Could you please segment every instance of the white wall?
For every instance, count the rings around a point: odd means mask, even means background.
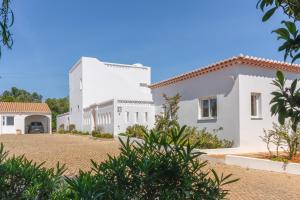
[[[220,138],[233,139],[236,147],[239,143],[238,124],[239,123],[238,118],[238,85],[236,82],[237,71],[236,67],[229,68],[214,72],[201,76],[158,88],[152,89],[153,99],[155,104],[156,114],[160,114],[162,105],[164,102],[162,95],[164,93],[168,96],[174,96],[178,92],[181,96],[181,100],[179,104],[180,107],[178,112],[179,122],[182,125],[186,125],[200,128],[207,128],[210,132],[221,127],[224,129],[217,133]],[[211,96],[217,96],[217,119],[213,120],[201,120],[199,117],[200,108],[199,107],[199,98],[204,97],[208,97]]]
[[[95,104],[112,99],[126,99],[137,100],[152,101],[151,90],[143,85],[150,85],[151,71],[149,67],[138,65],[129,65],[109,63],[102,62],[95,58],[83,57],[74,66],[70,71],[69,75],[70,93],[70,118],[70,123],[75,123],[77,130],[83,130],[82,122],[83,120],[83,109],[88,107],[93,104]],[[79,89],[81,85],[83,89]],[[79,83],[81,79],[82,84]]]
[[[164,93],[171,97],[177,93],[183,96],[179,104],[180,108],[178,113],[179,119],[179,123],[201,128],[207,128],[211,131],[222,126],[224,130],[218,133],[218,137],[227,139],[234,140],[235,146],[239,146],[244,149],[251,149],[255,148],[258,151],[266,150],[266,144],[262,142],[259,136],[263,136],[263,129],[267,130],[272,129],[272,123],[277,121],[277,117],[271,117],[270,107],[269,103],[272,97],[271,92],[277,89],[271,84],[276,75],[276,70],[255,67],[247,65],[236,65],[228,68],[190,79],[173,84],[158,88],[152,90],[154,100],[156,108],[156,114],[160,113],[163,101],[162,94]],[[218,116],[216,120],[198,120],[199,108],[198,97],[217,96]],[[261,93],[261,118],[251,118],[251,93]],[[288,80],[287,83],[291,83],[295,78],[299,78],[299,74],[286,72],[285,74]]]
[[[155,120],[155,114],[154,107],[153,103],[149,102],[150,103],[144,102],[138,102],[122,101],[118,100],[115,109],[115,124],[114,133],[117,134],[125,132],[128,126],[131,126],[135,124],[140,124],[145,126],[149,128],[149,129],[153,128]],[[148,117],[147,116],[148,120],[146,122],[145,118],[145,113],[147,113]],[[129,120],[126,119],[127,111],[129,114]],[[136,120],[136,113],[138,113],[138,120]],[[121,108],[121,112],[118,112],[118,107]]]
[[[94,127],[94,122],[92,114],[94,108],[96,115],[96,127],[101,127],[103,132],[111,133],[115,135],[126,131],[127,127],[136,124],[140,124],[145,126],[149,128],[153,128],[154,123],[155,119],[154,107],[152,102],[148,102],[125,100],[108,100],[110,101],[103,102],[96,105],[93,105],[88,108],[84,110],[83,121],[83,131],[91,132],[95,126]],[[129,114],[129,119],[130,120],[126,121],[126,115],[127,111]],[[138,112],[138,121],[135,117]],[[147,113],[147,122],[145,117],[145,113]]]
[[[64,127],[64,130],[68,130],[70,123],[70,117],[69,113],[63,113],[65,114],[58,115],[56,119],[56,123],[57,131],[59,131],[60,125],[62,125],[63,123]]]
[[[276,87],[271,84],[274,79],[276,75],[276,70],[265,69],[259,68],[254,68],[250,66],[244,65],[240,66],[239,83],[239,92],[240,126],[241,143],[241,147],[246,148],[252,148],[254,147],[258,150],[266,150],[266,144],[262,142],[259,136],[263,136],[263,129],[269,130],[273,128],[273,122],[278,123],[277,116],[271,116],[270,107],[270,102],[272,98],[271,92],[277,89]],[[251,118],[251,93],[261,93],[261,118]],[[299,78],[298,74],[289,73],[285,73],[288,79],[287,84],[290,84],[292,79]]]
[[[20,129],[23,134],[24,132],[24,126],[25,128],[24,122],[24,118],[25,116],[20,114],[8,113],[1,113],[0,118],[0,134],[15,134],[18,128],[19,129]],[[5,116],[13,116],[14,118],[14,124],[13,126],[9,126],[3,125],[3,117]]]
[[[110,99],[121,99],[144,100],[151,100],[151,92],[149,88],[141,87],[140,83],[150,84],[150,67],[135,67],[131,65],[127,65],[111,64],[108,65],[102,62],[95,58],[82,58],[83,62],[83,108],[90,106],[92,104],[101,102],[106,101]]]
[[[83,86],[81,89],[81,85],[80,82],[83,82],[82,77],[83,66],[82,61],[82,57],[73,67],[70,71],[69,74],[69,99],[70,107],[69,111],[70,115],[70,124],[75,124],[76,128],[76,129],[81,130],[82,128],[83,106],[83,93],[82,95]]]
[[[103,104],[95,105],[91,106],[91,107],[84,110],[83,123],[83,130],[89,132],[93,131],[96,126],[97,129],[101,129],[103,132],[112,133],[113,133],[114,113],[114,109],[113,100],[110,100],[110,101],[102,103]],[[95,113],[95,120],[93,115],[93,113],[92,115],[94,109]]]

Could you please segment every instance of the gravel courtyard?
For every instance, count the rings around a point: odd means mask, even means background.
[[[28,159],[32,159],[37,162],[46,161],[46,167],[53,167],[58,161],[67,165],[68,169],[67,174],[72,175],[77,173],[79,168],[86,170],[90,170],[90,158],[100,162],[107,159],[107,154],[113,155],[117,155],[119,144],[113,140],[97,140],[93,139],[88,136],[61,135],[57,134],[49,135],[41,135],[4,135],[0,136],[0,142],[4,143],[5,147],[10,153],[10,155],[15,154],[20,155],[25,154]],[[238,167],[219,164],[211,164],[211,167],[215,168],[218,172],[233,173],[235,177],[241,178],[238,182],[230,185],[229,188],[231,191],[230,199],[239,200],[265,200],[269,199],[273,200],[288,199],[300,199],[300,176],[275,173],[256,170],[249,170]]]

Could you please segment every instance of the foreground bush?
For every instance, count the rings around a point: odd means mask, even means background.
[[[121,152],[119,156],[115,157],[111,157],[106,161],[99,164],[92,162],[93,167],[91,172],[82,172],[73,179],[67,179],[71,198],[80,199],[112,199],[133,200],[137,199],[146,200],[152,200],[157,199],[161,200],[182,199],[224,199],[229,192],[221,187],[225,185],[237,181],[232,179],[230,174],[226,176],[222,174],[220,178],[215,171],[211,169],[211,173],[207,173],[203,168],[208,164],[197,159],[202,153],[196,152],[192,153],[196,145],[191,145],[185,133],[185,127],[180,129],[174,128],[168,133],[156,132],[152,131],[149,133],[145,132],[144,143],[138,143],[130,144],[129,139],[125,142],[121,142]]]
[[[56,193],[61,186],[62,182],[61,176],[65,171],[65,167],[57,165],[56,169],[47,169],[43,167],[43,164],[37,164],[27,160],[24,156],[14,156],[10,158],[7,158],[8,153],[4,151],[3,143],[0,146],[0,199],[34,199],[39,200],[50,199],[56,195]]]
[[[99,164],[92,160],[92,168],[90,172],[86,172],[80,171],[78,175],[74,177],[62,177],[65,168],[58,165],[56,169],[47,169],[28,160],[23,156],[17,157],[7,158],[7,153],[3,149],[3,145],[1,145],[0,152],[0,199],[45,200],[49,199],[56,200],[68,200],[70,199],[81,200],[171,200],[176,199],[185,200],[214,200],[223,199],[227,196],[229,191],[221,187],[234,182],[238,179],[232,179],[231,174],[218,176],[214,170],[204,169],[208,162],[197,159],[203,153],[194,151],[196,144],[191,145],[184,127],[180,129],[175,127],[167,132],[145,132],[144,142],[140,143],[136,142],[131,145],[129,137],[126,142],[121,141],[120,155],[113,157],[109,156],[108,160]]]

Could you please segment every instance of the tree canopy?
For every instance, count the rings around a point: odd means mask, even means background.
[[[282,25],[284,26],[272,31],[277,34],[277,39],[282,41],[282,45],[278,49],[278,51],[284,51],[284,60],[286,61],[289,56],[293,62],[300,58],[299,47],[300,49],[300,35],[299,31],[300,13],[300,0],[259,0],[257,4],[257,8],[261,9],[265,13],[262,19],[263,22],[268,21],[275,12],[282,12],[286,17],[287,15],[288,20],[282,20]]]
[[[0,101],[7,102],[31,102],[38,103],[42,102],[42,97],[43,96],[35,92],[29,92],[23,89],[19,89],[15,87],[13,87],[9,90],[7,90],[3,92],[0,96]],[[45,101],[48,105],[52,113],[52,128],[56,129],[56,119],[57,115],[67,112],[68,112],[69,108],[69,102],[68,97],[63,97],[65,98],[47,98]]]
[[[52,128],[55,129],[56,129],[56,119],[57,115],[64,113],[69,111],[69,101],[68,97],[63,97],[65,98],[50,98],[46,99],[45,103],[47,103],[52,112]]]
[[[2,93],[2,95],[0,95],[0,101],[9,102],[42,102],[42,95],[38,94],[39,93],[33,92],[31,93],[25,90],[16,88],[17,87],[12,87],[11,90],[7,90]]]

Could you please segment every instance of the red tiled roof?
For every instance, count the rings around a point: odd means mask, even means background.
[[[49,114],[52,112],[46,103],[32,103],[14,102],[0,102],[0,113],[45,113]]]
[[[239,55],[210,65],[205,67],[203,67],[187,73],[173,77],[169,79],[158,82],[148,86],[152,89],[158,88],[172,84],[189,79],[203,75],[211,72],[220,70],[221,69],[229,67],[236,64],[247,64],[251,66],[256,67],[271,69],[280,70],[295,73],[300,73],[300,66],[299,64],[295,64],[284,62],[277,61],[266,59],[249,56]]]

